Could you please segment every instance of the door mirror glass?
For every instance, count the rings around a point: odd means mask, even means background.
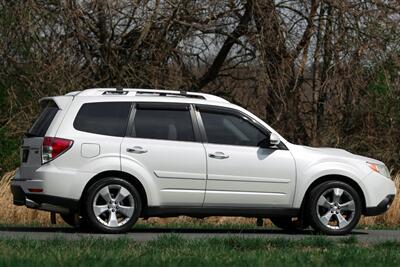
[[[270,146],[275,146],[279,145],[281,141],[279,137],[279,136],[274,133],[272,133],[270,134],[270,138],[269,142]]]

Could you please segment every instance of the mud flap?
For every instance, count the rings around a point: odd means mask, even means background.
[[[56,223],[56,213],[54,212],[50,212],[50,218],[51,224],[55,225]]]

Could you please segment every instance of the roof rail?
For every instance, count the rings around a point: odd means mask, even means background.
[[[137,92],[136,90],[136,96],[167,96],[184,97],[193,98],[202,99],[206,100],[206,97],[202,95],[192,94],[187,93],[189,92],[183,91],[176,92],[162,91],[142,91],[138,90]]]
[[[118,90],[119,89],[112,91],[105,91],[101,94],[104,95],[127,95],[128,93],[128,91]]]
[[[209,94],[204,93],[181,91],[168,90],[154,89],[139,89],[116,87],[118,88],[99,88],[87,89],[79,93],[79,96],[95,96],[106,95],[113,96],[111,95],[118,96],[124,96],[122,95],[131,96],[151,96],[172,97],[178,97],[187,98],[200,99],[219,102],[229,103],[229,101],[217,96]]]

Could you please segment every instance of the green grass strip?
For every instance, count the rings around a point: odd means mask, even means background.
[[[353,237],[333,241],[323,237],[309,237],[300,240],[249,238],[238,237],[220,238],[187,239],[175,234],[164,235],[157,240],[138,243],[128,239],[82,239],[74,241],[68,241],[61,239],[48,240],[44,241],[23,239],[19,240],[0,239],[0,266],[36,266],[40,267],[53,266],[69,266],[74,267],[87,266],[185,266],[317,266],[397,266],[400,261],[400,242],[389,242],[374,244],[366,244],[360,243]]]

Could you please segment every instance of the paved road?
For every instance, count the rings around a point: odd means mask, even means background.
[[[237,236],[249,238],[274,238],[301,239],[315,235],[312,231],[308,230],[294,233],[290,233],[275,229],[251,229],[247,230],[201,229],[173,229],[169,228],[143,229],[135,229],[126,234],[116,235],[96,234],[78,231],[72,228],[62,228],[54,227],[50,228],[28,227],[0,227],[0,238],[20,239],[25,238],[39,240],[45,240],[59,238],[70,240],[78,240],[84,238],[107,238],[111,239],[124,238],[128,238],[137,241],[145,241],[154,240],[163,235],[174,233],[189,239],[209,237],[224,237]],[[387,241],[400,241],[400,231],[392,230],[354,230],[351,236],[356,237],[359,242],[370,242],[368,243]],[[327,238],[338,240],[350,237],[349,236],[330,236]]]

